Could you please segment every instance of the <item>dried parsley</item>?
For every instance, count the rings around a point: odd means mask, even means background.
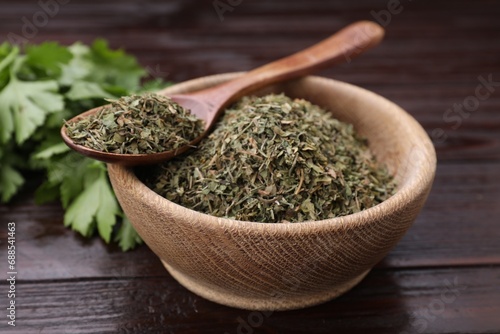
[[[283,95],[269,95],[262,97],[246,97],[227,110],[211,135],[200,143],[198,149],[164,164],[153,178],[145,181],[149,186],[162,196],[185,207],[216,216],[248,221],[272,223],[317,220],[346,215],[374,206],[389,197],[394,191],[395,185],[387,171],[379,166],[370,153],[365,140],[357,136],[352,126],[334,119],[331,114],[305,100],[293,100]]]
[[[147,154],[173,150],[187,144],[200,135],[204,130],[203,121],[192,115],[189,111],[165,96],[150,93],[143,95],[135,95],[123,97],[117,100],[106,100],[111,103],[105,106],[96,114],[73,123],[66,123],[68,136],[77,144],[104,152],[124,154]]]

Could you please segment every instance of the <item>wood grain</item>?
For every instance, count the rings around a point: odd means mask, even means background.
[[[403,333],[495,333],[500,331],[498,278],[500,274],[499,182],[500,158],[500,92],[499,88],[455,130],[442,119],[445,111],[474,93],[480,75],[491,75],[500,82],[500,20],[499,1],[485,0],[402,1],[403,11],[391,17],[384,42],[379,47],[348,64],[320,73],[325,76],[353,83],[377,92],[400,105],[417,119],[429,133],[436,128],[444,128],[449,136],[442,144],[435,141],[438,160],[436,179],[426,206],[409,232],[369,276],[349,293],[330,303],[299,311],[274,313],[253,333]],[[0,248],[4,249],[5,221],[17,221],[20,256],[20,297],[25,305],[16,333],[93,333],[98,332],[237,333],[238,318],[247,319],[249,313],[210,303],[189,293],[168,276],[158,260],[147,247],[124,254],[96,239],[84,240],[62,226],[62,211],[58,205],[35,206],[31,197],[40,175],[28,175],[28,188],[8,206],[0,205]],[[113,47],[122,47],[135,55],[155,75],[177,82],[205,75],[251,69],[312,44],[352,21],[374,18],[369,12],[387,9],[388,0],[332,1],[319,0],[303,1],[244,1],[220,22],[210,0],[190,1],[155,1],[111,0],[103,2],[72,0],[38,32],[32,41],[57,40],[69,45],[78,39],[88,43],[100,36],[107,38]],[[445,279],[454,280],[454,276],[470,288],[424,329],[412,326],[411,313],[425,313],[433,299],[440,298]],[[8,1],[0,2],[0,41],[10,32],[21,33],[23,15],[30,19],[40,8],[35,0]],[[121,288],[122,280],[135,282],[128,288]],[[0,260],[0,271],[4,273],[5,263]],[[0,323],[1,333],[9,329]],[[157,286],[166,292],[158,295]]]
[[[19,284],[19,321],[23,334],[38,333],[56,334],[61,333],[235,333],[245,333],[245,326],[255,333],[330,333],[335,332],[362,333],[454,333],[495,333],[500,326],[499,313],[500,277],[498,268],[475,267],[458,269],[414,270],[376,270],[370,273],[366,279],[347,294],[323,305],[296,311],[265,313],[246,311],[227,307],[213,303],[188,292],[171,277],[122,277],[109,280],[83,279],[52,281],[27,281]],[[10,330],[4,327],[1,333],[19,333],[20,329]]]

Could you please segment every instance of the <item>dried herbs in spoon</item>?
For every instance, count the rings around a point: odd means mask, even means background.
[[[248,221],[272,223],[317,220],[347,215],[373,206],[388,198],[395,191],[395,185],[385,168],[380,167],[370,153],[366,142],[357,135],[352,126],[334,119],[331,114],[305,100],[293,100],[283,95],[269,95],[262,97],[246,97],[227,110],[211,135],[204,139],[196,150],[165,163],[159,170],[156,176],[146,181],[149,186],[162,196],[185,207],[216,216]]]
[[[203,121],[192,115],[189,111],[165,96],[150,93],[141,96],[137,95],[123,97],[117,100],[106,100],[112,104],[104,106],[97,114],[82,118],[76,122],[66,124],[68,136],[77,144],[85,146],[98,151],[123,154],[150,154],[173,150],[186,145],[199,136],[204,130]]]

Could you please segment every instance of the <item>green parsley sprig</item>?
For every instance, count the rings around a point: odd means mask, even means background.
[[[59,199],[65,209],[64,224],[85,236],[91,236],[97,230],[102,239],[109,243],[113,237],[124,251],[131,249],[142,242],[119,207],[107,177],[106,166],[70,151],[60,138],[59,131],[64,119],[69,119],[82,112],[106,103],[104,98],[117,98],[141,90],[141,80],[147,73],[137,62],[135,58],[121,50],[111,50],[106,41],[99,39],[89,46],[79,43],[66,47],[54,42],[47,42],[37,45],[28,45],[22,49],[6,42],[0,45],[0,202],[7,203],[22,187],[25,180],[23,174],[31,170],[44,169],[47,177],[36,192],[35,197],[37,204]],[[150,91],[166,86],[160,79],[146,85]],[[121,219],[121,226],[116,225]]]

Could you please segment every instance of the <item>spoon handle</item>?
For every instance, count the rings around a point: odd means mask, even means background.
[[[383,39],[384,31],[382,27],[372,21],[360,21],[349,25],[326,39],[312,46],[287,57],[272,62],[246,73],[240,77],[213,88],[206,89],[192,94],[210,102],[212,111],[221,110],[230,103],[251,92],[267,85],[299,77],[310,73],[316,70],[342,62],[350,62],[352,58],[377,45]],[[217,117],[217,113],[213,112],[212,118]]]

